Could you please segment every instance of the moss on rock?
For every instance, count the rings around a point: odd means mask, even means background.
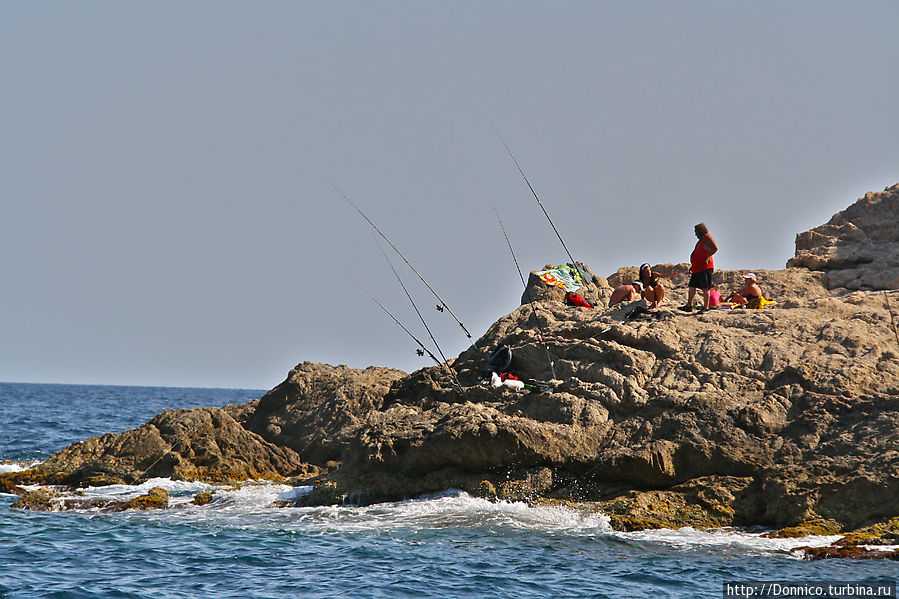
[[[212,500],[214,493],[213,491],[204,491],[196,494],[191,502],[195,505],[201,506],[209,504]]]
[[[60,508],[52,501],[59,496],[59,493],[47,487],[44,487],[37,490],[27,492],[23,495],[19,497],[17,501],[12,504],[12,508],[40,511],[53,511]]]
[[[843,528],[837,521],[820,518],[815,518],[803,522],[794,526],[785,527],[763,535],[768,538],[799,538],[809,536],[825,536],[839,534]]]
[[[17,485],[13,482],[5,478],[0,478],[0,493],[3,493],[19,495],[24,495],[27,491],[21,487]]]
[[[834,545],[850,546],[865,545],[894,545],[899,544],[899,516],[882,523],[878,523],[849,533],[834,543]]]
[[[139,496],[127,502],[126,508],[130,509],[147,510],[154,509],[163,509],[168,506],[169,494],[165,489],[158,487],[152,487],[146,495]]]
[[[647,491],[645,492],[631,492],[624,496],[598,503],[599,510],[609,516],[611,525],[615,530],[628,531],[665,528],[676,529],[688,526],[700,529],[710,529],[730,526],[733,522],[733,511],[726,506],[706,505],[699,501],[693,500],[682,494],[668,491]]]

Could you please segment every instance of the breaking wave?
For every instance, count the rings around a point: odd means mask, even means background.
[[[402,535],[428,536],[454,529],[489,535],[524,533],[614,542],[633,547],[653,547],[673,550],[713,552],[719,555],[774,555],[801,557],[794,549],[804,546],[822,546],[834,542],[840,536],[813,536],[785,539],[765,538],[762,532],[749,532],[736,529],[698,530],[688,527],[675,530],[666,529],[625,532],[612,530],[608,515],[567,506],[532,506],[521,502],[489,501],[455,490],[418,499],[361,506],[279,507],[276,502],[295,499],[311,491],[311,487],[296,487],[264,481],[252,481],[236,486],[216,486],[204,483],[155,478],[138,485],[116,485],[86,488],[77,494],[82,498],[118,499],[126,501],[147,493],[153,487],[165,488],[169,494],[169,509],[152,512],[127,512],[116,515],[125,518],[171,519],[171,523],[210,528],[247,529],[309,535],[391,536]],[[193,497],[200,492],[213,492],[211,503],[204,505],[193,505]]]

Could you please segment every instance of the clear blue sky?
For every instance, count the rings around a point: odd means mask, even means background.
[[[363,221],[327,183],[333,181],[370,214],[476,335],[516,306],[522,289],[492,210],[499,209],[524,269],[568,259],[491,126],[501,130],[575,256],[604,276],[624,265],[686,261],[693,244],[692,225],[704,220],[721,247],[718,268],[781,268],[794,251],[794,234],[818,225],[865,193],[899,182],[899,1],[422,2],[376,2],[1,2],[0,7],[0,257],[0,380],[271,388],[299,361],[393,366],[409,370],[428,364],[414,355],[415,345],[343,273],[348,270],[424,340],[425,335]],[[402,271],[447,354],[458,355],[468,344],[455,323],[439,313],[413,274]]]

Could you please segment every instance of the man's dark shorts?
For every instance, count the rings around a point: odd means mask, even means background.
[[[704,290],[710,289],[712,286],[712,275],[715,269],[708,269],[694,274],[692,274],[689,282],[689,286]]]

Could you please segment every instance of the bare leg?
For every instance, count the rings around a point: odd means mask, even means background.
[[[703,301],[703,310],[708,310],[710,301],[710,288],[702,289]]]
[[[655,288],[655,294],[654,305],[650,306],[652,308],[656,307],[661,304],[664,299],[665,295],[665,288],[661,285],[657,285]]]
[[[732,295],[732,299],[733,303],[740,305],[745,305],[749,302],[740,294],[735,292]]]
[[[696,291],[696,287],[689,286],[688,291],[687,307],[692,307],[694,299],[695,299]]]

